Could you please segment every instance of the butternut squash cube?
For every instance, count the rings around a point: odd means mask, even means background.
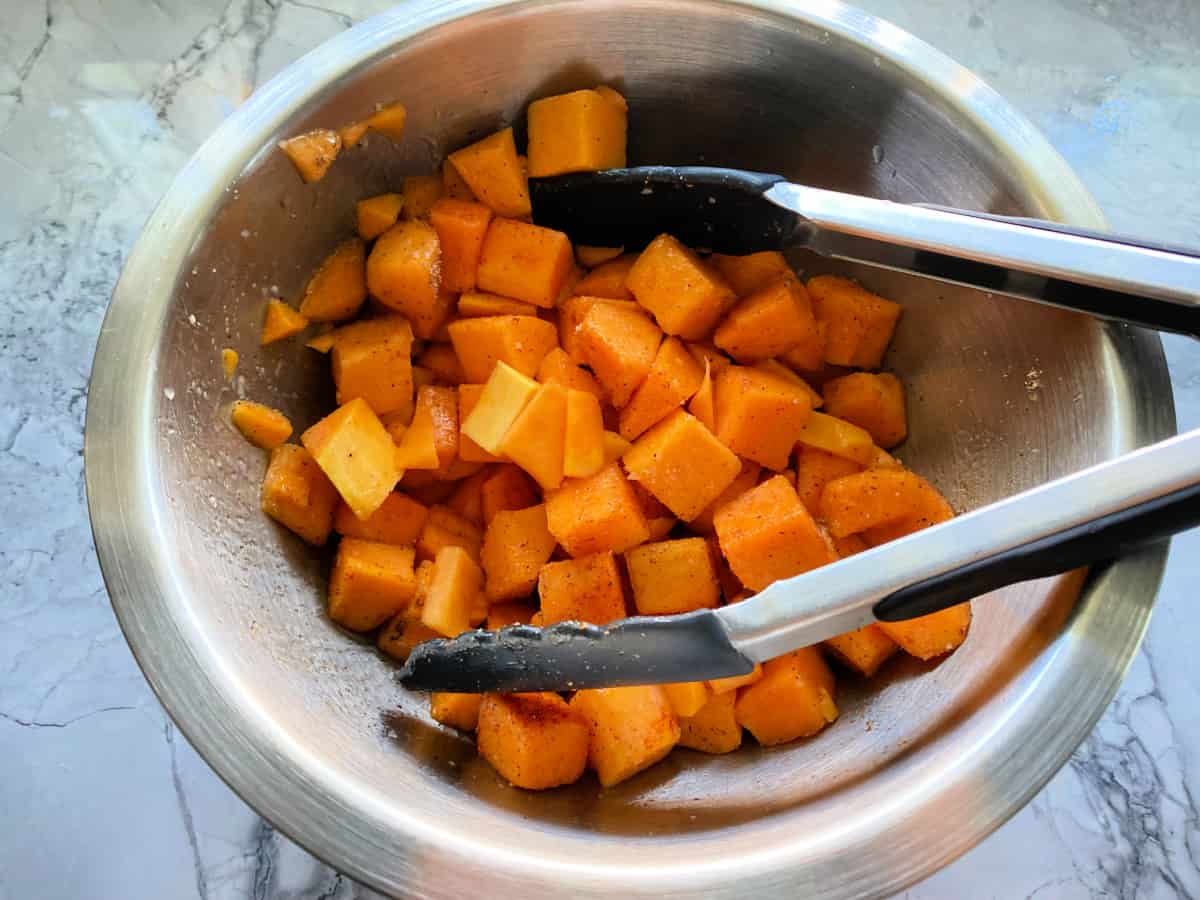
[[[586,364],[587,360],[584,356],[579,337],[579,329],[591,308],[597,304],[604,303],[613,304],[630,311],[642,313],[641,307],[631,300],[621,300],[592,296],[573,296],[558,306],[558,330],[560,344],[572,361],[578,364]]]
[[[442,289],[459,293],[475,289],[478,268],[485,235],[492,218],[492,211],[482,204],[445,197],[436,202],[430,212],[430,221],[437,232],[441,249],[442,273]]]
[[[305,183],[312,183],[322,179],[342,149],[342,140],[338,133],[329,129],[315,129],[309,132],[279,142],[278,146],[290,160]]]
[[[399,103],[394,103],[380,108],[366,120],[367,127],[384,135],[395,141],[399,141],[402,136],[407,117],[406,107]]]
[[[592,303],[576,332],[577,346],[583,362],[589,365],[617,408],[625,406],[651,369],[663,336],[661,331],[652,320],[641,312],[611,303]]]
[[[441,170],[441,178],[444,197],[475,202],[477,198],[458,170],[451,161],[447,159],[443,162]]]
[[[688,523],[689,529],[707,535],[714,534],[713,517],[718,509],[745,493],[757,485],[762,469],[757,463],[749,460],[741,460],[741,469],[734,479],[701,513]]]
[[[474,318],[511,315],[536,317],[538,309],[535,305],[494,294],[470,291],[461,294],[458,301],[458,315],[462,318]]]
[[[338,492],[306,448],[296,445],[283,444],[272,450],[268,467],[261,490],[261,507],[264,512],[311,544],[319,547],[325,543],[332,527],[334,508],[338,501]]]
[[[484,481],[492,475],[492,470],[479,464],[480,470],[459,481],[458,485],[447,500],[446,505],[459,515],[478,526],[482,526],[484,522],[482,510],[482,488]]]
[[[832,379],[824,385],[825,411],[829,414],[857,425],[869,432],[877,445],[884,448],[894,447],[907,437],[904,389],[898,378],[890,373],[871,374],[863,372]]]
[[[549,563],[542,567],[538,580],[538,592],[541,603],[542,624],[548,626],[563,621],[579,621],[602,625],[626,617],[626,603],[620,574],[613,554],[608,551],[578,558]]]
[[[704,372],[700,385],[688,404],[687,409],[710,431],[715,432],[716,424],[714,390],[710,364],[706,358],[704,362]]]
[[[620,459],[626,453],[632,448],[632,443],[626,440],[617,433],[606,430],[603,435],[604,457],[606,465]]]
[[[881,627],[875,624],[870,624],[853,631],[830,638],[823,642],[824,647],[837,659],[860,674],[868,678],[874,675],[879,669],[897,651],[898,646]]]
[[[462,431],[462,427],[476,406],[484,388],[483,384],[459,384],[458,389],[459,395],[458,399],[460,424],[459,447],[459,458],[465,462],[487,463],[500,461],[500,457],[493,455],[482,448]]]
[[[271,407],[250,401],[238,400],[233,403],[231,409],[231,421],[247,441],[259,448],[270,450],[284,443],[292,433],[293,428],[291,423],[283,413]]]
[[[800,444],[822,450],[837,456],[854,461],[861,466],[868,466],[874,463],[878,450],[870,433],[856,425],[828,414],[814,411],[808,418],[801,429],[797,439]]]
[[[531,790],[542,790],[576,782],[586,769],[589,743],[589,729],[585,719],[556,694],[544,692],[505,695],[485,694],[479,711],[476,740],[479,754],[505,779],[514,786]]]
[[[689,521],[695,518],[731,484],[741,470],[741,464],[736,456],[693,416],[683,410],[678,410],[640,437],[622,459],[630,478],[640,483],[682,520]]]
[[[441,250],[437,231],[427,222],[415,220],[400,221],[376,240],[366,264],[366,283],[372,296],[386,306],[407,316],[417,337],[430,340],[442,324],[454,303],[453,296],[443,291],[441,281]]]
[[[481,500],[482,512],[485,525],[491,521],[500,511],[525,509],[538,504],[538,496],[535,486],[530,479],[519,467],[509,464],[496,466],[484,481],[481,490]]]
[[[309,322],[306,317],[279,299],[273,298],[268,301],[264,317],[264,322],[260,339],[260,345],[266,345],[292,336],[302,331],[308,326]]]
[[[575,265],[569,239],[561,232],[508,218],[495,218],[486,231],[479,262],[477,281],[480,290],[518,299],[545,308],[553,307]]]
[[[716,572],[705,538],[694,537],[643,544],[624,553],[637,612],[641,615],[669,615],[718,606],[720,594]]]
[[[782,253],[775,251],[765,251],[746,255],[736,255],[712,254],[709,261],[732,288],[738,297],[745,298],[783,276],[795,277],[793,271]]]
[[[840,538],[831,537],[834,548],[839,558],[845,558],[867,550],[869,546],[863,538],[859,535],[848,535]]]
[[[483,695],[479,694],[440,692],[433,692],[430,696],[430,715],[436,722],[464,731],[474,731],[477,726]]]
[[[697,682],[683,682],[663,684],[661,686],[676,717],[680,719],[696,715],[707,703],[710,693],[707,683],[703,681]]]
[[[231,348],[223,348],[221,352],[222,370],[224,375],[227,380],[231,380],[236,372],[239,360],[239,354]]]
[[[430,401],[430,395],[421,393],[433,390],[433,386],[424,386],[418,393],[418,400],[411,424],[402,430],[397,424],[389,425],[388,429],[396,444],[395,457],[397,470],[436,470],[440,463],[438,452],[437,437]]]
[[[476,561],[461,546],[447,545],[438,550],[432,577],[421,615],[422,624],[444,636],[452,637],[470,629],[473,610],[483,604],[483,573]]]
[[[673,749],[680,736],[679,724],[664,691],[657,685],[580,690],[576,693],[569,704],[588,721],[590,733],[588,761],[595,770],[603,788],[612,787],[661,760]]]
[[[775,476],[728,503],[714,514],[714,526],[721,550],[737,578],[751,591],[761,591],[777,580],[790,577],[836,560],[836,555],[826,543],[812,517],[800,502],[791,484],[782,476]]]
[[[589,269],[595,268],[622,255],[625,247],[601,247],[581,245],[576,245],[575,250],[576,259],[579,265]]]
[[[334,513],[333,529],[342,536],[373,542],[414,546],[421,532],[428,514],[428,507],[400,492],[392,492],[373,514],[365,519],[358,519],[346,503],[339,503]]]
[[[585,275],[575,286],[575,295],[631,301],[635,300],[633,294],[626,285],[626,280],[630,271],[637,260],[638,254],[623,254],[605,263],[598,265]]]
[[[501,361],[495,364],[473,408],[462,424],[462,433],[490,454],[498,455],[505,436],[522,411],[539,389],[537,382]],[[460,322],[455,326],[468,323]]]
[[[359,238],[355,237],[342,242],[322,263],[307,285],[299,310],[300,314],[310,321],[317,322],[339,321],[353,317],[359,310],[367,296],[367,283],[365,275],[365,246]]]
[[[543,359],[537,373],[537,380],[543,383],[557,383],[568,389],[590,393],[601,403],[605,402],[604,392],[591,373],[575,363],[562,347],[554,347]]]
[[[877,468],[841,477],[827,483],[822,493],[820,504],[820,515],[835,538],[862,532],[869,528],[895,522],[907,516],[920,506],[923,487],[918,476],[904,468]]]
[[[627,108],[622,96],[614,91],[603,93],[594,90],[581,90],[533,101],[527,108],[529,173],[530,177],[543,177],[568,173],[624,167],[626,162],[626,128]]]
[[[816,318],[825,324],[825,343],[824,360],[830,363],[861,368],[879,368],[902,310],[899,305],[875,295],[848,279],[836,276],[824,275],[809,279],[807,285]]]
[[[516,624],[529,624],[535,612],[534,608],[524,603],[514,603],[493,604],[489,606],[486,626],[488,630],[497,630]]]
[[[474,561],[479,559],[482,540],[482,531],[479,526],[444,505],[434,505],[428,508],[427,516],[416,545],[418,559],[436,559],[445,546],[456,546],[462,548]]]
[[[368,129],[368,124],[364,119],[344,126],[337,131],[341,140],[343,149],[349,149],[355,146],[362,138],[366,133]]]
[[[540,570],[549,560],[557,543],[547,528],[545,506],[540,504],[520,510],[497,512],[486,526],[480,557],[486,578],[485,589],[489,604],[529,596],[537,583]]]
[[[809,399],[804,391],[769,374],[750,368],[732,366],[715,378],[714,401],[718,438],[735,453],[776,471],[786,468],[792,450],[812,412]]]
[[[604,424],[600,402],[594,394],[585,390],[567,389],[566,394],[566,411],[564,449],[562,469],[564,477],[585,478],[597,473],[605,465],[604,448]]]
[[[703,371],[678,338],[669,337],[659,347],[651,368],[626,405],[620,412],[619,424],[620,432],[627,440],[633,441],[647,429],[687,402],[702,385]]]
[[[965,602],[924,616],[899,622],[880,622],[879,627],[907,653],[923,660],[929,660],[953,651],[965,640],[971,621],[971,610],[969,602]]]
[[[540,386],[510,426],[500,444],[500,453],[518,465],[533,477],[543,489],[550,490],[559,487],[563,481],[564,449],[566,432],[567,390],[558,384],[548,383]]]
[[[813,409],[817,409],[823,406],[824,398],[802,377],[791,369],[774,359],[766,359],[753,363],[752,368],[762,371],[798,388],[807,396]]]
[[[433,206],[442,196],[444,191],[442,179],[439,175],[421,175],[419,176],[407,176],[403,179],[402,188],[403,205],[402,209],[403,219],[427,219]]]
[[[409,322],[402,316],[386,316],[353,323],[336,330],[331,354],[331,369],[337,392],[337,403],[343,404],[359,398],[364,400],[378,416],[387,416],[405,422],[411,421],[414,400],[411,355],[413,335]]]
[[[371,631],[396,615],[413,599],[416,589],[414,567],[414,553],[412,548],[343,537],[340,543],[329,585],[328,612],[332,620],[353,631]]]
[[[391,228],[399,218],[404,202],[404,196],[399,193],[385,193],[356,202],[356,229],[362,240],[372,240]]]
[[[825,486],[831,481],[861,471],[862,467],[859,463],[814,447],[802,444],[797,447],[795,465],[797,494],[808,511],[815,516],[820,516],[820,499]]]
[[[700,340],[709,334],[723,314],[736,299],[734,291],[716,270],[700,259],[697,254],[669,235],[659,236],[647,246],[628,273],[625,284],[641,305],[651,312],[664,332],[689,340]]]
[[[760,745],[771,746],[814,735],[836,720],[838,711],[834,698],[835,688],[833,675],[815,647],[804,647],[767,662],[763,666],[763,676],[758,682],[741,690],[735,706],[736,721],[752,733]]]
[[[693,715],[679,720],[681,732],[679,742],[680,746],[712,754],[730,753],[741,745],[743,731],[735,716],[735,703],[738,695],[733,690],[719,693],[711,693],[703,707]]]
[[[910,512],[902,518],[888,524],[876,526],[866,530],[861,534],[868,545],[876,546],[953,518],[954,512],[950,505],[937,489],[924,479],[917,476],[920,483],[919,495]]]
[[[820,373],[828,366],[824,359],[826,344],[826,323],[816,318],[816,329],[798,343],[779,355],[779,360],[791,368],[809,375]]]
[[[761,664],[756,664],[750,673],[744,675],[708,680],[708,686],[714,695],[728,694],[735,696],[738,689],[758,682],[763,677],[763,668]]]
[[[434,381],[441,385],[457,386],[466,380],[466,376],[452,343],[430,342],[417,358],[416,365],[430,372]]]
[[[390,436],[368,404],[360,397],[343,405],[303,433],[301,440],[343,499],[360,519],[370,517],[389,496],[401,474],[395,467],[395,447]]]
[[[498,362],[502,362],[531,379],[536,374],[543,359],[557,343],[557,334],[553,324],[532,316],[492,316],[457,320],[449,325],[449,333],[468,382],[485,384],[493,374]]]
[[[571,556],[578,557],[606,551],[622,552],[647,540],[649,534],[646,522],[631,485],[617,465],[611,463],[589,478],[567,479],[562,487],[546,495],[548,526],[551,532]]]
[[[739,362],[752,362],[777,356],[803,341],[811,339],[817,328],[807,293],[801,283],[790,274],[778,278],[743,299],[732,308],[716,329],[713,338],[714,343]]]
[[[449,154],[448,159],[477,198],[500,216],[518,218],[530,215],[531,207],[526,174],[518,158],[512,127],[497,132],[471,145]]]
[[[376,643],[383,652],[401,662],[406,661],[413,648],[426,641],[442,637],[439,633],[429,628],[421,622],[420,618],[410,619],[402,612],[393,618],[380,632]]]

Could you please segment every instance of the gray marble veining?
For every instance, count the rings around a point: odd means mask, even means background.
[[[141,223],[186,157],[251,90],[310,47],[386,5],[382,0],[330,0],[324,5],[293,0],[9,0],[0,45],[0,418],[0,755],[0,898],[343,898],[372,896],[274,832],[220,782],[167,719],[143,680],[111,615],[92,549],[82,483],[82,427],[92,349],[109,293]],[[1030,116],[1074,165],[1119,230],[1200,246],[1200,5],[1191,0],[968,0],[863,0],[862,5],[921,36],[974,69]],[[1200,618],[1191,594],[1200,583],[1200,534],[1177,539],[1150,634],[1115,703],[1069,764],[1026,809],[983,844],[905,896],[922,899],[967,897],[1154,898],[1200,896],[1200,772],[1200,660],[1192,649]],[[1200,427],[1200,351],[1185,339],[1166,340],[1182,428]]]

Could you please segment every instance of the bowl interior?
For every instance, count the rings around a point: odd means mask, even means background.
[[[1021,586],[977,602],[972,632],[963,649],[937,666],[901,660],[867,686],[846,675],[839,680],[840,721],[815,739],[765,751],[752,746],[720,758],[686,751],[605,793],[589,778],[571,788],[535,795],[506,787],[475,755],[471,741],[430,721],[424,700],[396,689],[391,662],[323,616],[326,555],[313,551],[258,512],[258,490],[265,460],[227,425],[227,405],[239,395],[281,407],[301,431],[332,406],[328,360],[293,340],[260,349],[257,338],[266,297],[297,299],[316,263],[352,228],[354,200],[398,187],[404,175],[428,173],[445,152],[504,123],[519,123],[526,102],[552,92],[608,82],[629,97],[631,162],[720,164],[783,173],[795,180],[902,201],[925,201],[1009,214],[1047,214],[1038,186],[984,127],[948,98],[975,90],[972,82],[937,90],[897,61],[908,38],[888,26],[859,24],[860,42],[768,9],[731,4],[560,1],[485,11],[402,40],[341,77],[291,116],[276,138],[314,127],[346,125],[383,102],[402,101],[410,111],[406,138],[398,145],[375,135],[341,156],[322,183],[305,186],[268,142],[223,195],[175,281],[152,363],[153,430],[145,449],[159,538],[198,667],[219,667],[221,688],[246,712],[255,765],[303,769],[316,791],[336,794],[329,808],[347,843],[389,858],[355,874],[417,894],[448,889],[454,879],[432,882],[414,832],[454,854],[528,864],[532,882],[573,866],[711,866],[718,845],[728,861],[786,845],[825,861],[847,832],[898,804],[919,804],[938,775],[959,769],[1000,729],[1061,646],[1083,580],[1071,576]],[[1128,407],[1138,403],[1109,331],[1084,317],[799,255],[794,262],[807,273],[845,270],[906,308],[888,364],[906,380],[912,436],[899,453],[964,511],[1108,457],[1131,443]],[[242,354],[235,382],[223,379],[219,352],[228,346]],[[232,759],[222,772],[241,788],[255,773]],[[929,859],[897,864],[886,878],[901,883]]]

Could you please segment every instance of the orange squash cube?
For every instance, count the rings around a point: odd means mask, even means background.
[[[480,557],[485,576],[485,593],[490,604],[529,596],[537,583],[540,570],[549,560],[557,543],[547,528],[545,506],[540,504],[520,510],[498,512],[486,526]]]
[[[643,313],[642,309],[633,300],[619,300],[602,297],[580,295],[572,297],[560,304],[557,310],[559,342],[572,361],[578,364],[587,364],[579,338],[580,327],[592,307],[597,304],[612,304],[631,312]]]
[[[622,552],[647,540],[649,534],[646,522],[631,485],[617,465],[610,464],[588,478],[566,480],[561,488],[546,495],[548,524],[551,532],[571,556],[578,557],[605,551]]]
[[[334,508],[338,501],[338,492],[306,448],[296,445],[283,444],[271,451],[270,461],[261,489],[261,507],[264,512],[311,544],[319,547],[325,543],[332,527]]]
[[[826,344],[826,323],[816,318],[816,329],[798,343],[779,355],[780,361],[795,370],[808,374],[821,372],[827,365],[824,360]]]
[[[840,538],[830,537],[839,558],[845,558],[864,551],[871,548],[860,535],[848,535]]]
[[[809,399],[813,410],[822,407],[824,403],[824,399],[804,378],[775,359],[767,359],[753,363],[751,367],[757,370],[773,376],[801,390]]]
[[[444,197],[475,202],[477,198],[467,183],[452,162],[448,159],[443,162],[441,170],[441,178]]]
[[[532,316],[493,316],[457,320],[449,325],[449,333],[468,382],[484,383],[489,380],[498,362],[503,362],[530,379],[536,374],[543,359],[557,344],[557,334],[553,324]]]
[[[365,519],[359,519],[345,503],[339,503],[334,513],[333,529],[343,536],[367,541],[397,545],[415,545],[427,519],[428,509],[424,505],[400,492],[392,492],[373,514]]]
[[[395,457],[397,470],[436,470],[440,464],[437,441],[438,437],[431,406],[431,396],[427,392],[435,389],[431,386],[425,386],[418,391],[418,400],[411,424],[405,428],[395,423],[387,427],[396,444]]]
[[[486,694],[479,710],[476,740],[479,754],[505,779],[514,786],[531,790],[547,789],[576,782],[586,769],[589,744],[589,729],[585,719],[555,693]]]
[[[402,137],[407,117],[406,107],[399,103],[394,103],[380,108],[364,121],[369,129],[385,135],[394,141],[399,141]]]
[[[221,352],[222,370],[226,380],[232,380],[236,372],[239,360],[239,354],[231,348],[223,348]]]
[[[562,485],[565,447],[567,400],[567,390],[557,383],[548,383],[540,386],[510,426],[500,444],[500,454],[517,464],[534,478],[543,489],[551,490]]]
[[[736,304],[718,326],[713,336],[714,343],[739,362],[752,362],[777,356],[805,340],[811,340],[817,328],[807,293],[802,285],[794,276],[786,275],[762,287]]]
[[[386,193],[356,202],[356,229],[362,240],[372,240],[392,227],[398,219],[404,203],[404,196],[399,193]]]
[[[912,619],[899,622],[879,622],[879,627],[907,653],[922,660],[929,660],[953,651],[965,640],[971,621],[971,610],[969,601],[955,606]]]
[[[799,444],[819,449],[855,462],[862,466],[871,466],[877,458],[878,450],[870,433],[856,425],[828,414],[814,411],[807,419],[797,438]]]
[[[411,356],[413,334],[409,322],[402,316],[385,316],[349,324],[336,331],[331,352],[332,375],[337,389],[337,401],[340,405],[359,398],[364,400],[377,415],[405,422],[411,420],[414,401]]]
[[[835,690],[834,677],[815,647],[804,647],[767,662],[763,665],[763,678],[740,691],[735,707],[735,719],[752,734],[762,746],[771,746],[814,735],[836,720],[838,712],[834,697]]]
[[[920,486],[919,494],[910,512],[902,518],[888,524],[876,526],[866,530],[861,534],[868,545],[875,546],[948,520],[954,517],[954,510],[937,489],[924,479],[917,476]]]
[[[342,140],[339,133],[329,129],[321,128],[279,142],[278,146],[293,164],[299,174],[306,183],[311,183],[321,180],[342,149]]]
[[[613,553],[605,552],[546,564],[541,569],[538,579],[538,592],[541,604],[542,624],[548,626],[563,621],[579,621],[602,625],[626,617],[626,602],[620,574]]]
[[[630,478],[638,482],[682,520],[689,521],[695,518],[719,496],[736,478],[741,468],[738,458],[693,416],[682,410],[678,410],[640,437],[623,457],[623,464]]]
[[[238,400],[231,405],[231,421],[247,441],[259,448],[270,450],[285,442],[291,434],[293,429],[292,424],[284,414],[274,408],[250,401]]]
[[[406,176],[402,183],[402,214],[404,219],[427,219],[436,201],[443,195],[443,185],[441,177],[437,175],[421,175],[419,176]]]
[[[448,159],[479,201],[491,208],[499,216],[518,218],[530,215],[531,207],[526,174],[518,158],[512,128],[505,128],[471,145],[449,154]]]
[[[340,543],[329,586],[328,612],[331,619],[346,628],[361,632],[373,630],[400,612],[415,596],[414,552],[412,548],[343,537]]]
[[[638,254],[625,254],[597,266],[585,275],[575,286],[575,295],[619,300],[634,301],[633,294],[626,285],[628,275],[638,258]]]
[[[791,484],[782,476],[775,476],[728,503],[714,514],[714,526],[722,552],[738,579],[751,591],[761,591],[777,580],[788,578],[836,560],[836,555],[823,538],[813,518],[800,502]]]
[[[624,253],[624,247],[602,247],[582,245],[576,245],[575,250],[576,259],[579,265],[588,269],[593,269],[620,256]]]
[[[825,324],[826,338],[824,358],[828,363],[865,368],[879,368],[902,310],[899,305],[879,297],[846,278],[824,275],[811,278],[807,284],[816,318]]]
[[[264,317],[264,322],[260,339],[260,345],[266,345],[292,336],[302,331],[308,326],[309,322],[306,317],[279,299],[273,298],[268,301]]]
[[[456,352],[451,343],[433,342],[426,345],[416,361],[416,365],[430,372],[434,381],[442,385],[456,386],[466,381],[466,376]]]
[[[792,449],[812,412],[809,399],[804,391],[769,374],[750,368],[732,366],[715,378],[714,403],[718,438],[735,453],[776,471],[786,469]]]
[[[823,386],[826,413],[861,427],[870,433],[875,443],[884,448],[894,447],[906,438],[907,432],[904,389],[899,379],[889,373],[872,374],[863,372],[832,379]]]
[[[758,682],[763,676],[763,666],[756,663],[752,671],[744,675],[708,680],[708,686],[714,695],[730,694],[735,696],[738,689]]]
[[[461,546],[447,545],[438,550],[432,577],[421,615],[422,624],[444,636],[453,637],[471,628],[472,611],[483,604],[483,573],[476,561]]]
[[[793,271],[782,253],[775,251],[764,251],[746,255],[736,255],[712,254],[709,261],[732,288],[738,297],[745,298],[783,276],[795,277]]]
[[[835,538],[862,532],[870,528],[895,522],[909,515],[920,506],[923,489],[921,479],[909,470],[901,468],[877,468],[841,477],[826,483],[820,499],[820,515]]]
[[[365,246],[357,236],[341,243],[330,256],[325,259],[308,283],[298,312],[309,321],[316,322],[339,321],[353,317],[359,310],[367,296],[367,283],[365,273]]]
[[[545,308],[554,307],[574,266],[570,240],[561,232],[524,222],[498,217],[491,222],[484,239],[478,269],[477,282],[480,290],[518,299]]]
[[[416,549],[418,559],[427,560],[435,560],[445,546],[456,546],[462,548],[473,559],[478,560],[482,542],[482,531],[479,526],[444,505],[434,505],[429,507],[426,519],[417,541]]]
[[[720,595],[716,572],[705,538],[694,537],[643,544],[626,552],[625,558],[637,612],[642,615],[667,615],[717,607]]]
[[[506,435],[525,407],[538,391],[540,386],[536,382],[503,362],[497,362],[469,415],[464,418],[461,432],[488,453],[497,456],[501,453],[501,446]]]
[[[708,365],[710,376],[714,379],[733,365],[730,359],[714,346],[710,344],[690,342],[685,346],[701,366]]]
[[[795,466],[796,478],[795,487],[801,501],[813,516],[820,516],[820,499],[826,484],[836,479],[859,472],[863,467],[856,462],[820,449],[802,444],[797,447]]]
[[[590,740],[588,759],[603,787],[612,787],[664,758],[674,747],[680,736],[679,724],[663,689],[656,685],[606,688],[577,691],[570,702],[571,708],[579,711],[589,724]]]
[[[853,631],[830,638],[823,642],[824,647],[838,660],[865,677],[872,677],[879,669],[897,651],[898,646],[881,627],[875,624],[870,624]]]
[[[585,363],[589,365],[608,394],[614,406],[619,408],[626,405],[653,365],[663,334],[651,319],[640,312],[610,303],[595,303],[588,310],[576,333],[579,351]]]
[[[537,380],[543,383],[557,383],[567,389],[590,393],[600,402],[604,402],[605,394],[591,373],[574,362],[566,351],[560,347],[555,347],[543,358],[537,373]]]
[[[303,433],[300,440],[358,518],[366,518],[376,511],[391,493],[401,473],[395,468],[395,447],[389,434],[366,402],[359,398],[344,404]]]
[[[626,128],[627,108],[622,96],[614,91],[579,90],[534,101],[527,109],[529,173],[530,177],[543,177],[567,173],[625,167],[626,158]]]
[[[458,315],[462,318],[474,318],[510,315],[537,317],[538,309],[535,305],[494,294],[471,291],[467,291],[460,295],[458,302]]]
[[[621,435],[631,441],[685,403],[699,390],[703,381],[703,371],[679,339],[671,337],[664,340],[659,347],[651,368],[626,405],[620,412],[619,427]]]
[[[386,306],[407,316],[417,337],[428,340],[434,336],[453,306],[454,297],[441,289],[441,250],[437,232],[427,221],[407,220],[395,225],[376,240],[367,262],[367,285],[372,296]]]
[[[434,692],[430,696],[430,715],[436,722],[464,731],[475,731],[484,695],[479,694]]]
[[[460,480],[458,485],[446,501],[448,507],[462,517],[479,526],[484,524],[482,508],[482,488],[484,481],[493,474],[490,468],[481,465],[478,471]]]
[[[626,285],[640,304],[651,312],[664,332],[690,340],[700,340],[710,333],[722,315],[736,299],[734,291],[716,270],[700,259],[697,254],[669,235],[659,236],[644,250],[628,273]]]
[[[482,204],[445,197],[436,202],[430,212],[430,222],[437,232],[441,249],[442,279],[441,285],[444,290],[459,292],[470,291],[475,288],[478,268],[485,235],[492,218],[492,211]]]
[[[626,440],[615,432],[606,430],[603,435],[604,459],[606,465],[620,459],[626,453],[632,448],[632,443]]]
[[[732,482],[697,516],[687,524],[691,530],[708,535],[713,533],[713,517],[718,509],[745,493],[757,485],[762,470],[758,463],[747,460],[741,460],[741,469]]]
[[[419,617],[412,619],[402,612],[396,616],[380,631],[377,644],[381,651],[401,662],[406,661],[413,648],[426,641],[442,637],[439,633],[430,629],[421,622]]]
[[[486,626],[488,630],[497,630],[516,624],[530,624],[535,613],[535,609],[526,603],[497,603],[489,606]]]
[[[587,391],[568,389],[566,393],[566,413],[564,447],[562,468],[564,477],[585,478],[597,473],[605,465],[604,448],[604,426],[601,405],[595,394]]]
[[[682,722],[682,718],[694,716],[706,705],[710,695],[710,691],[705,681],[697,682],[682,682],[663,684],[661,686],[675,715]]]
[[[679,719],[680,733],[679,745],[685,747],[712,754],[730,753],[741,745],[743,728],[736,720],[735,713],[736,691],[727,691],[720,693],[711,693],[703,707],[692,716]]]
[[[459,446],[459,458],[465,462],[487,463],[500,461],[500,458],[483,449],[462,431],[462,427],[476,406],[485,386],[481,384],[459,384],[458,389],[458,398],[460,425]]]
[[[538,504],[538,495],[535,486],[527,475],[517,466],[506,464],[495,467],[493,472],[488,475],[481,488],[481,506],[485,525],[491,521],[500,511],[525,509]]]

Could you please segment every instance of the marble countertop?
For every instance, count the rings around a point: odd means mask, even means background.
[[[249,92],[307,49],[390,3],[375,0],[33,0],[6,4],[0,56],[0,359],[0,622],[0,898],[349,898],[371,894],[310,857],[257,817],[209,770],[166,717],[135,665],[110,610],[92,546],[84,499],[82,443],[87,380],[95,338],[122,261],[154,203],[191,152]],[[1119,231],[1200,246],[1200,5],[1192,0],[863,0],[859,4],[914,32],[977,71],[1035,122],[1075,167]],[[913,898],[1156,898],[1200,896],[1200,656],[1193,651],[1200,618],[1191,593],[1200,583],[1200,532],[1177,539],[1148,637],[1113,705],[1070,762],[1027,808],[977,848],[904,896]],[[1181,428],[1200,427],[1200,350],[1184,339],[1166,339]]]

